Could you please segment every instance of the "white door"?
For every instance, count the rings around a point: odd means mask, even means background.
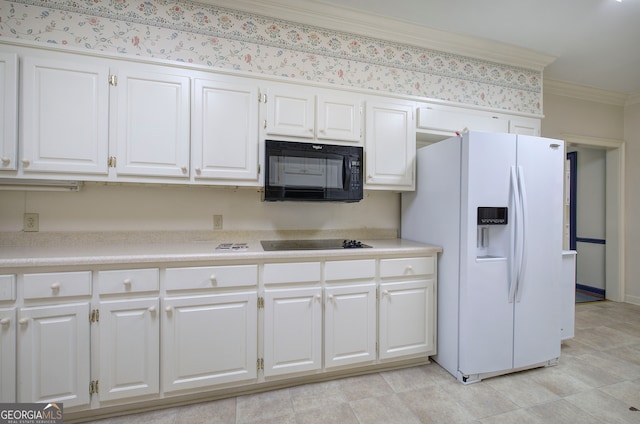
[[[99,338],[99,392],[100,401],[108,401],[130,397],[154,394],[159,393],[159,307],[157,298],[145,299],[106,301],[100,303]]]
[[[317,370],[321,368],[322,345],[322,292],[320,287],[300,288],[265,290],[264,315],[264,373],[265,377],[275,376],[290,373]]]
[[[44,58],[26,56],[22,62],[22,100],[20,134],[21,160],[24,173],[37,172],[49,172],[100,175],[107,175],[109,101],[108,66],[93,57],[91,61],[80,60],[70,55],[67,60],[59,59],[55,60]]]
[[[18,81],[18,59],[16,53],[8,53],[0,52],[0,170],[13,170],[17,169],[16,157],[18,140],[17,135]]]
[[[90,358],[89,303],[80,303],[55,306],[47,306],[23,308],[18,311],[18,402],[63,402],[66,408],[89,404]]]
[[[243,84],[197,79],[194,84],[194,106],[192,122],[192,165],[195,179],[216,179],[220,182],[258,181],[258,86],[251,84]]]
[[[15,309],[12,308],[8,309],[0,309],[0,403],[12,403],[16,401],[16,330]]]
[[[380,284],[379,303],[379,359],[388,359],[406,355],[425,354],[433,352],[435,345],[434,322],[434,284],[433,280],[412,281]]]
[[[175,74],[148,72],[132,68],[123,68],[118,72],[117,91],[117,111],[115,117],[117,123],[116,136],[116,172],[121,175],[162,176],[187,178],[189,174],[190,122],[190,79],[186,76]]]
[[[272,135],[281,135],[308,138],[314,138],[315,134],[315,96],[313,91],[302,87],[292,88],[279,87],[268,91],[267,100],[267,122],[266,133]]]
[[[413,118],[413,106],[406,104],[400,104],[384,102],[374,102],[368,101],[366,106],[365,159],[365,182],[368,188],[387,188],[391,187],[413,189],[414,185],[414,162],[416,146],[415,133],[415,126]]]
[[[325,335],[324,340],[325,362],[325,368],[334,367],[376,360],[376,284],[364,284],[359,285],[329,287],[325,288]]]
[[[515,221],[511,194],[510,171],[516,160],[516,139],[514,135],[473,132],[464,135],[462,143],[461,210],[459,337],[459,370],[465,375],[485,373],[511,369],[513,360],[513,313],[514,303],[509,301],[510,275],[510,234]],[[489,252],[478,251],[478,226],[477,221],[478,207],[508,207],[508,226],[496,225],[489,228],[489,248],[493,257],[482,258]]]
[[[165,298],[163,305],[162,355],[163,389],[167,392],[210,386],[218,384],[256,379],[257,373],[257,296],[255,291],[226,294],[177,298]]]
[[[524,185],[524,241],[525,245],[522,278],[516,294],[514,340],[514,368],[542,362],[558,357],[560,353],[561,336],[560,313],[560,302],[562,286],[562,257],[564,158],[564,146],[563,141],[519,135],[517,139],[517,162]]]
[[[317,139],[335,140],[359,142],[361,135],[361,104],[359,97],[352,95],[318,94],[317,99]]]

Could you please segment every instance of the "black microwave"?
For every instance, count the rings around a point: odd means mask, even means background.
[[[265,149],[264,201],[331,201],[354,202],[362,200],[363,196],[363,147],[312,143],[266,140]]]

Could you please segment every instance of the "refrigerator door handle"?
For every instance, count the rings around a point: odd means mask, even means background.
[[[518,262],[517,288],[516,291],[516,301],[520,302],[522,295],[524,281],[523,281],[526,264],[527,251],[526,232],[528,216],[527,199],[526,188],[524,180],[524,172],[522,167],[518,165],[517,169],[518,183],[520,200],[521,236],[519,241],[520,245],[520,256]]]
[[[508,299],[509,303],[513,303],[515,298],[517,283],[518,267],[515,259],[518,257],[518,244],[519,240],[517,228],[519,224],[519,205],[520,199],[518,187],[518,183],[516,173],[516,167],[512,166],[510,170],[511,193],[512,199],[511,199],[514,211],[513,218],[511,224],[510,236],[509,269],[509,292]]]

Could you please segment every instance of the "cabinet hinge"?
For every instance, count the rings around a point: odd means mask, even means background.
[[[258,358],[257,361],[257,370],[264,370],[264,359],[262,358]]]
[[[258,99],[259,103],[267,103],[267,95],[259,92],[258,95]]]
[[[111,86],[117,86],[117,76],[115,75],[109,75],[108,81]]]
[[[89,318],[90,323],[95,323],[99,322],[99,310],[97,309],[95,309],[91,311]]]
[[[259,163],[257,167],[258,169],[258,176],[261,172],[261,166]]]
[[[259,297],[257,301],[257,305],[258,309],[263,309],[264,307],[264,299],[263,297]]]
[[[116,167],[117,159],[115,156],[110,156],[108,159],[108,168],[114,168]]]
[[[92,380],[89,385],[89,394],[91,395],[99,393],[99,384],[98,380]]]

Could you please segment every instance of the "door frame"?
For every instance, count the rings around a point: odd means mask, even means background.
[[[624,179],[625,171],[625,147],[624,140],[592,137],[576,134],[562,133],[561,136],[567,145],[604,149],[606,153],[606,212],[605,237],[607,241],[605,251],[606,299],[619,302],[625,302],[625,236],[624,231],[625,213],[624,197],[625,187]]]

